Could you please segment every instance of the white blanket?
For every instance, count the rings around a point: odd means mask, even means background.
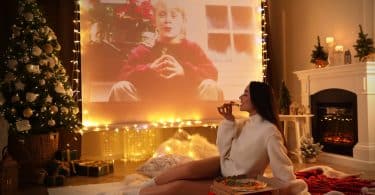
[[[127,176],[126,176],[124,180],[119,182],[108,183],[96,184],[92,184],[77,186],[66,186],[60,187],[48,188],[49,195],[124,195],[139,188],[142,184],[150,179],[150,178],[143,176],[139,174],[132,174]]]

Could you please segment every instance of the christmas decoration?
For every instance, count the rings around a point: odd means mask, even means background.
[[[314,143],[314,142],[313,138],[309,137],[305,138],[304,137],[301,141],[301,151],[302,157],[306,160],[304,161],[308,161],[311,159],[316,159],[316,158],[319,154],[321,151],[323,147],[320,143]]]
[[[291,103],[291,99],[289,91],[287,87],[286,86],[285,82],[283,80],[280,90],[280,96],[279,100],[280,112],[282,114],[289,114],[289,107]]]
[[[78,109],[77,105],[73,98],[73,92],[68,82],[68,77],[65,69],[58,58],[58,53],[61,47],[54,32],[47,24],[45,19],[39,9],[35,0],[19,0],[19,5],[18,14],[15,24],[11,27],[12,33],[10,37],[9,45],[1,59],[0,63],[0,103],[0,113],[9,123],[10,134],[20,135],[21,134],[36,134],[45,133],[62,129],[69,131],[77,129],[80,125],[77,117]]]
[[[368,34],[366,34],[364,33],[361,25],[359,25],[360,31],[358,34],[359,38],[357,40],[355,45],[353,45],[357,53],[354,57],[358,57],[360,62],[364,62],[367,60],[367,56],[371,54],[371,53],[375,53],[375,49],[373,45],[374,42],[373,41],[371,38],[367,38]]]
[[[318,36],[317,38],[318,44],[314,46],[315,48],[312,53],[311,56],[311,60],[310,62],[315,64],[318,68],[323,67],[324,67],[329,64],[328,63],[327,58],[328,60],[328,54],[321,45],[320,42],[320,37]]]

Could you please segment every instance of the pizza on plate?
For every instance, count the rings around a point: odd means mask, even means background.
[[[267,183],[265,183],[261,181],[249,178],[235,177],[221,177],[223,178],[216,179],[214,185],[222,185],[229,188],[234,191],[254,191],[263,189],[267,187]]]

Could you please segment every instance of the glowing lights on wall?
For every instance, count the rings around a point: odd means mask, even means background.
[[[74,5],[73,29],[73,58],[70,62],[72,63],[72,68],[73,72],[71,76],[72,79],[71,82],[72,87],[73,91],[73,96],[76,101],[81,101],[80,84],[80,37],[81,39],[80,32],[80,4],[79,0],[75,0]]]
[[[263,77],[263,81],[266,82],[267,82],[267,71],[270,60],[269,56],[268,55],[267,47],[268,35],[267,31],[268,19],[267,17],[268,13],[268,1],[266,0],[262,0],[261,5],[261,19],[262,37],[262,61]]]

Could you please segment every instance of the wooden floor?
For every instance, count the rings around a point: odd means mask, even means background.
[[[103,183],[118,182],[124,180],[125,176],[130,174],[135,173],[136,168],[145,162],[125,162],[118,159],[115,163],[114,173],[105,176],[97,177],[93,177],[75,176],[67,178],[65,186],[70,185],[74,186],[77,185],[94,184]],[[295,172],[296,171],[309,167],[319,165],[325,165],[346,173],[354,174],[357,173],[361,173],[361,178],[371,179],[375,179],[375,172],[370,172],[365,170],[361,170],[351,167],[338,166],[338,165],[323,163],[316,162],[316,163],[307,164],[303,163],[294,163]],[[271,172],[270,168],[267,167],[266,174],[270,174]]]

